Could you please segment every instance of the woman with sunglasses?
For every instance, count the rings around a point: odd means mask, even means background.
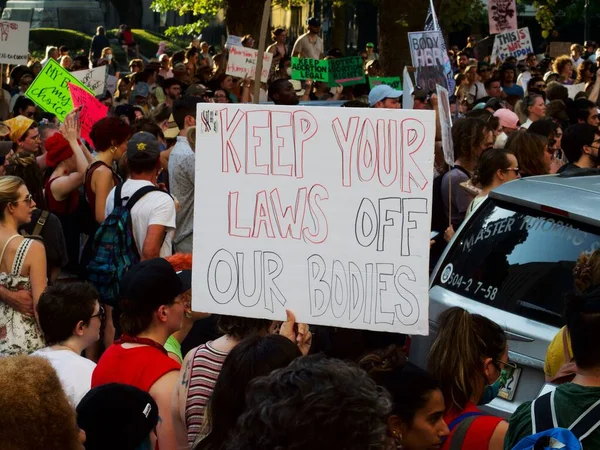
[[[467,210],[467,216],[471,214],[487,197],[490,191],[507,182],[512,181],[520,177],[518,162],[514,154],[505,149],[500,149],[490,148],[483,152],[479,159],[472,181],[473,184],[480,187],[481,191],[473,200]]]
[[[447,450],[454,447],[472,450],[502,450],[508,425],[503,419],[483,414],[478,407],[487,404],[497,397],[500,389],[509,377],[509,372],[517,367],[508,362],[508,347],[506,337],[501,327],[487,318],[477,314],[472,314],[460,307],[452,307],[439,316],[439,331],[429,354],[429,372],[438,380],[444,397],[446,409],[444,419],[451,433],[441,448]]]
[[[0,269],[0,284],[3,295],[0,304],[0,356],[27,354],[44,347],[43,336],[34,316],[38,301],[47,284],[46,257],[44,246],[41,242],[21,236],[18,231],[19,227],[31,221],[32,213],[36,205],[23,180],[13,176],[2,176],[0,180]]]

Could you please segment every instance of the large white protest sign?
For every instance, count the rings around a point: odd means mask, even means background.
[[[197,116],[193,280],[193,310],[256,318],[285,319],[285,308],[293,311],[300,322],[350,328],[421,334],[428,333],[428,268],[435,123],[434,111],[301,107],[237,104],[199,104]]]
[[[229,51],[228,61],[226,74],[241,78],[248,77],[248,79],[254,79],[256,68],[256,64],[258,56],[258,50],[248,48],[239,46],[232,46]],[[269,52],[265,52],[263,58],[263,66],[261,74],[261,82],[266,83],[269,75],[272,62],[273,54]]]
[[[437,84],[436,89],[438,100],[438,108],[440,124],[442,136],[442,144],[445,162],[451,167],[454,167],[454,161],[455,163],[453,144],[451,131],[452,127],[452,120],[450,108],[449,95],[448,90]]]
[[[419,87],[427,92],[435,92],[437,83],[447,88],[448,82],[445,72],[445,64],[444,53],[442,50],[443,36],[440,31],[424,31],[408,33],[408,37],[413,65],[416,69],[415,81]]]
[[[105,93],[106,86],[107,70],[107,66],[102,66],[90,69],[72,72],[72,75],[82,82],[86,86],[97,96]]]
[[[517,14],[515,0],[488,0],[488,7],[489,29],[490,34],[495,34],[517,29]]]
[[[28,53],[30,22],[0,20],[0,64],[27,64],[28,60]]]
[[[585,83],[577,83],[579,84],[569,85],[565,85],[568,91],[568,95],[570,99],[575,99],[576,95],[581,92],[585,91]]]
[[[534,52],[530,37],[529,31],[527,27],[520,29],[497,34],[494,41],[491,59],[494,63],[498,57],[502,61],[511,56],[515,57],[518,60],[522,60],[526,59],[526,55]]]

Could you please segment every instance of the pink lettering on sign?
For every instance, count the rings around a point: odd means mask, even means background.
[[[99,101],[88,91],[78,86],[68,82],[69,91],[75,108],[82,107],[80,114],[81,126],[81,136],[88,142],[92,142],[89,135],[91,131],[93,124],[99,120],[107,116],[108,108]]]

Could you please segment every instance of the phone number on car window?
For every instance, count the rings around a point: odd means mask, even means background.
[[[496,287],[490,285],[486,285],[479,281],[475,281],[471,278],[466,278],[462,275],[453,272],[453,268],[452,264],[448,264],[444,269],[441,276],[441,283],[449,286],[454,287],[468,293],[481,296],[487,300],[495,300],[497,294],[499,289]]]

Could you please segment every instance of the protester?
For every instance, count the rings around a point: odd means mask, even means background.
[[[586,123],[595,127],[598,128],[600,124],[600,120],[599,116],[598,109],[592,102],[584,98],[581,98],[574,101],[571,108],[572,113],[571,122],[573,124],[582,123]]]
[[[191,288],[191,272],[184,271],[177,274],[168,262],[161,258],[155,258],[132,266],[124,275],[120,288],[121,326],[124,333],[101,357],[92,377],[92,388],[111,383],[122,383],[131,385],[149,393],[154,399],[158,407],[161,420],[157,426],[158,443],[162,449],[176,448],[176,434],[170,412],[172,395],[180,365],[168,356],[164,345],[169,336],[181,328],[185,308],[178,297]]]
[[[161,55],[160,54],[159,61],[160,65],[159,74],[162,77],[166,80],[173,77],[173,73],[170,67],[170,61],[169,57],[166,53]]]
[[[368,101],[371,108],[401,109],[401,98],[403,94],[403,91],[394,89],[387,85],[379,85],[370,90]]]
[[[41,329],[48,347],[36,351],[33,355],[46,358],[52,365],[60,378],[63,388],[74,408],[89,390],[91,386],[92,373],[97,364],[79,355],[86,349],[98,341],[104,311],[98,302],[98,294],[92,286],[86,283],[75,282],[61,284],[48,287],[40,297],[37,309]]]
[[[447,426],[443,419],[445,408],[444,398],[438,383],[433,377],[426,372],[406,362],[406,358],[395,345],[386,349],[370,353],[361,358],[360,365],[378,385],[384,388],[392,395],[393,407],[388,422],[388,433],[391,437],[393,448],[401,448],[405,450],[429,450],[435,448],[440,448],[449,431]]]
[[[220,372],[206,410],[205,421],[203,428],[204,432],[198,435],[195,443],[194,450],[216,450],[225,448],[225,443],[234,430],[237,420],[246,409],[246,390],[249,383],[258,377],[268,375],[274,370],[288,366],[292,361],[302,355],[295,343],[280,335],[272,335],[262,336],[254,335],[248,337],[239,343],[228,355]]]
[[[291,56],[306,58],[310,58],[318,60],[322,58],[324,54],[324,46],[323,41],[319,34],[321,30],[321,23],[319,19],[315,17],[310,17],[307,21],[307,25],[308,31],[297,39],[293,47],[292,54]]]
[[[469,413],[479,413],[478,405],[485,405],[493,400],[506,379],[505,369],[513,366],[508,361],[508,349],[506,337],[502,328],[487,318],[477,314],[472,314],[460,307],[452,307],[443,312],[438,319],[439,326],[438,333],[428,357],[429,372],[439,381],[444,396],[446,409],[444,419],[450,429],[450,436],[444,443],[442,449],[454,448],[453,440],[457,434],[462,441],[462,448],[473,450],[490,450],[501,449],[508,426],[501,418],[480,414],[471,420],[467,420]]]
[[[163,86],[162,86],[165,96],[164,102],[168,107],[172,108],[175,102],[179,100],[181,96],[182,90],[181,82],[174,78],[169,78],[163,82]]]
[[[4,124],[10,127],[9,137],[13,143],[13,150],[17,153],[23,151],[27,151],[36,154],[40,151],[40,136],[37,125],[33,120],[23,116],[18,116],[14,118],[4,121]]]
[[[491,78],[485,82],[484,87],[488,96],[494,98],[502,99],[503,93],[500,80],[493,78]]]
[[[391,402],[388,394],[380,390],[364,371],[337,360],[315,355],[294,360],[289,366],[275,371],[250,383],[247,396],[247,408],[238,421],[235,430],[230,436],[225,449],[248,450],[252,449],[273,450],[283,447],[308,448],[319,450],[336,448],[350,450],[371,448],[378,449],[385,445],[387,438],[387,417],[391,409]]]
[[[540,120],[533,122],[527,131],[527,133],[536,134],[542,136],[548,140],[548,153],[552,155],[552,158],[549,173],[556,173],[563,166],[565,162],[562,157],[563,153],[561,147],[563,132],[560,125],[553,120],[545,118]]]
[[[566,130],[563,138],[562,145],[569,163],[560,168],[559,172],[576,170],[583,168],[597,168],[600,164],[600,157],[599,153],[600,143],[600,130],[596,127],[586,123],[582,124],[577,124],[570,127]]]
[[[509,64],[503,64],[500,69],[500,73],[501,85],[504,93],[508,96],[515,96],[523,99],[524,93],[523,88],[516,84],[516,68]]]
[[[268,97],[277,105],[289,105],[291,106],[299,104],[299,100],[293,85],[289,80],[285,79],[277,79],[270,84],[268,93]],[[215,91],[215,96],[217,95],[218,91]]]
[[[552,162],[554,151],[548,145],[548,140],[544,137],[533,133],[517,132],[509,136],[504,148],[513,153],[516,157],[519,163],[520,173],[521,177],[549,174]]]
[[[499,119],[499,124],[501,128],[501,132],[496,139],[494,144],[494,148],[504,148],[506,141],[511,134],[519,130],[520,126],[518,116],[513,112],[505,108],[501,108],[494,112],[494,116]]]
[[[48,450],[82,450],[82,440],[76,423],[75,412],[67,399],[55,370],[44,358],[29,356],[13,356],[0,359],[0,408],[4,413],[0,415],[0,433],[3,450],[43,449]]]
[[[158,140],[148,132],[140,132],[133,135],[127,144],[127,163],[131,176],[125,183],[114,187],[107,196],[105,211],[107,217],[125,198],[128,202],[136,200],[130,210],[132,227],[134,240],[141,260],[172,255],[172,241],[176,225],[175,218],[175,204],[171,196],[155,186],[156,181],[160,168],[160,150]]]
[[[575,69],[576,71],[579,67],[584,61],[582,57],[583,49],[581,45],[577,44],[572,44],[570,48],[571,56],[571,58]]]
[[[562,55],[555,59],[553,65],[553,71],[559,75],[558,82],[564,85],[572,85],[573,81],[572,77],[574,68],[573,61],[570,57],[566,55]]]
[[[286,46],[287,32],[284,28],[276,28],[272,33],[272,39],[274,42],[265,50],[273,54],[272,67],[276,67],[282,59],[290,54]]]
[[[79,426],[85,433],[85,450],[104,450],[110,448],[116,450],[151,450],[156,448],[156,428],[159,422],[158,406],[151,395],[136,387],[117,383],[112,383],[95,388],[88,392],[77,407],[77,422]]]
[[[102,26],[98,26],[95,34],[92,39],[89,52],[89,59],[93,62],[97,61],[101,57],[102,51],[106,48],[110,48],[110,43],[108,39],[105,34],[105,28]]]
[[[15,103],[14,108],[12,112],[14,117],[22,116],[27,118],[33,120],[35,116],[36,110],[35,103],[34,105],[33,101],[26,97],[19,97]]]
[[[546,105],[542,96],[535,94],[529,94],[523,99],[522,106],[522,113],[527,119],[521,126],[521,128],[528,129],[531,124],[536,121],[544,117],[546,113]]]
[[[468,82],[467,87],[469,95],[469,100],[471,104],[475,104],[480,99],[486,97],[487,94],[484,86],[478,78],[477,70],[477,66],[473,65],[469,65],[465,70],[466,77]]]
[[[43,66],[51,59],[58,60],[59,54],[58,48],[53,46],[47,46],[45,56],[43,60],[42,58],[41,65]]]

